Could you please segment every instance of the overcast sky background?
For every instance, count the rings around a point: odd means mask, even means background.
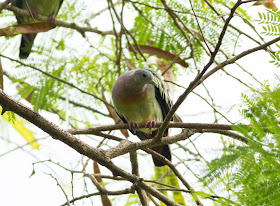
[[[29,178],[32,172],[32,163],[37,161],[36,158],[41,159],[46,159],[50,157],[55,161],[67,166],[75,166],[79,160],[79,155],[72,149],[60,142],[49,137],[44,142],[39,151],[34,151],[32,156],[23,150],[19,149],[0,158],[0,205],[15,206],[42,206],[59,205],[65,202],[65,197],[53,178],[46,174],[51,173],[60,180],[60,182],[64,187],[70,199],[71,185],[71,178],[69,172],[64,172],[62,169],[55,173],[45,165],[39,164],[35,166],[36,174]],[[220,108],[221,111],[227,111],[233,104],[237,104],[230,113],[230,120],[234,122],[241,120],[238,109],[242,108],[241,103],[241,92],[250,93],[248,89],[231,78],[226,76],[225,74],[217,73],[204,82],[216,103]],[[258,79],[261,81],[267,80],[277,83],[275,76],[279,74],[279,69],[268,63],[271,59],[269,55],[262,51],[247,56],[238,62]],[[210,107],[204,102],[192,94],[191,94],[181,106],[177,112],[183,118],[184,122],[193,122],[212,123],[214,119]],[[211,135],[204,136],[198,140],[198,149],[208,155],[204,156],[209,160],[214,157],[213,150],[219,148],[220,135]],[[11,140],[17,140],[19,145],[25,144],[23,138],[19,136],[5,120],[0,119],[0,137],[5,139],[8,135]],[[105,30],[111,30],[110,18],[101,16],[96,19],[95,25]],[[254,43],[241,36],[243,43],[236,53],[256,46]],[[189,82],[193,79],[195,74],[190,74],[186,80],[186,76],[178,77],[178,83],[187,87]],[[148,177],[153,175],[153,171],[146,170],[146,163],[142,162],[142,157],[140,157],[141,174]],[[0,141],[0,155],[16,147],[12,145],[8,146],[4,141]],[[265,11],[263,7],[249,7],[247,12],[258,19],[257,11]],[[230,73],[234,75],[240,74],[240,69],[234,65],[230,65],[224,68]],[[88,5],[96,7],[96,11],[104,7],[104,1],[95,1],[94,6],[91,1],[87,1]],[[42,114],[59,125],[61,123],[55,115],[44,113]],[[82,183],[76,185],[75,192],[75,196],[82,195]],[[5,91],[13,93],[16,91],[5,78],[5,87],[10,89]],[[240,78],[248,84],[252,84],[252,78],[243,74]],[[201,86],[194,91],[203,95],[206,91]],[[38,135],[36,137],[44,138],[48,135],[36,129]],[[184,90],[177,87],[175,98],[179,96]],[[149,168],[153,168],[151,157],[148,161]],[[119,164],[123,164],[118,157],[113,161]],[[117,189],[113,184],[109,184],[108,189]],[[102,173],[110,174],[106,169],[102,168]],[[95,203],[100,206],[99,197],[97,197]],[[119,203],[124,200],[123,197],[115,197],[119,199]],[[27,146],[23,148],[28,151],[31,147]],[[277,0],[277,6],[280,7],[280,2]],[[191,184],[195,183],[187,177]],[[136,137],[130,139],[138,141]],[[186,173],[190,178],[192,174]],[[261,26],[258,26],[258,30],[261,30]],[[219,123],[226,123],[226,121],[222,121]],[[252,85],[255,88],[259,85]],[[62,126],[66,129],[66,124]],[[80,205],[81,201],[76,204]],[[241,29],[249,29],[245,27]],[[172,133],[176,133],[175,129]],[[30,124],[30,128],[33,128]]]

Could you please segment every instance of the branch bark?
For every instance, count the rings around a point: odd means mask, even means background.
[[[86,156],[91,159],[106,167],[112,172],[114,176],[120,176],[124,178],[132,183],[137,183],[137,186],[144,190],[148,192],[168,205],[180,206],[175,202],[147,184],[140,178],[137,176],[127,172],[114,164],[106,154],[103,150],[92,147],[75,137],[67,131],[59,127],[55,124],[49,121],[43,117],[38,113],[30,109],[3,92],[0,88],[0,104],[2,107],[2,114],[6,111],[11,111],[15,113],[24,118],[47,133],[52,137],[66,144],[81,154]]]
[[[9,3],[10,3],[14,0],[8,0],[4,1],[4,2],[0,4],[0,14],[1,12],[1,11],[7,7]]]
[[[185,92],[180,96],[176,102],[172,107],[168,113],[164,121],[157,134],[155,138],[158,139],[160,139],[161,138],[163,133],[167,127],[168,124],[174,114],[179,107],[186,98],[188,95],[195,87],[194,87],[213,63],[216,56],[218,52],[229,23],[230,21],[233,17],[235,11],[241,3],[241,0],[238,0],[237,2],[232,9],[230,14],[226,21],[222,31],[220,35],[219,39],[214,51],[212,53],[211,51],[211,56],[209,61],[205,66],[204,68],[196,77],[190,84]]]
[[[196,129],[208,129],[227,130],[233,130],[233,125],[227,124],[199,123],[182,123],[176,122],[178,123],[168,123],[168,128],[177,128]],[[110,131],[122,129],[129,129],[128,124],[126,124],[122,123],[122,124],[113,125],[101,126],[83,129],[72,129],[66,130],[72,134],[95,134],[98,132],[106,131]],[[145,128],[145,123],[140,123],[138,124],[139,128]],[[160,128],[162,125],[162,123],[157,123],[156,126],[156,128]]]
[[[96,33],[103,36],[110,35],[114,35],[114,32],[112,31],[102,31],[95,28],[89,27],[84,27],[80,26],[75,23],[69,23],[57,20],[55,22],[56,27],[57,26],[68,28],[71,28],[76,30],[82,34],[83,37],[84,35],[84,33],[87,32],[91,32]],[[6,6],[6,9],[12,11],[17,14],[21,16],[30,16],[30,15],[29,11],[22,9],[16,7],[11,5]],[[49,21],[49,19],[47,16],[43,16],[39,14],[35,17],[36,20],[45,21]]]

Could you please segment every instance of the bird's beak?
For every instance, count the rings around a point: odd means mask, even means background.
[[[155,85],[153,86],[158,87],[158,85],[155,81],[151,81],[150,84]]]

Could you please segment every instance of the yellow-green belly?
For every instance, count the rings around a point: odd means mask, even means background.
[[[40,15],[47,16],[55,15],[57,13],[60,2],[60,0],[27,0],[28,6],[29,4],[30,9],[36,10]],[[28,9],[25,3],[23,5],[23,9],[29,10]],[[25,18],[25,21],[28,22],[30,21],[30,18],[26,17],[28,18]]]
[[[158,102],[155,97],[154,92],[149,92],[148,96],[147,97],[136,103],[124,104],[118,102],[114,102],[115,108],[117,112],[125,118],[128,122],[133,121],[137,123],[144,123],[150,120],[154,120],[157,122],[162,122],[163,118],[161,108]],[[147,129],[138,129],[144,133],[148,133],[150,131]]]

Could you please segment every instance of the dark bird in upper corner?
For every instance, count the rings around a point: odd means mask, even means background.
[[[55,21],[55,16],[57,15],[63,1],[64,0],[14,0],[13,2],[12,0],[12,5],[22,9],[29,10],[33,17],[39,14],[44,16],[48,16],[50,21],[54,23]],[[26,59],[29,55],[31,53],[31,49],[35,38],[37,34],[36,33],[33,33],[29,34],[23,34],[21,40],[19,57],[22,59]],[[18,24],[29,23],[31,23],[35,21],[30,17],[25,17],[15,14]]]
[[[112,98],[115,109],[117,113],[124,123],[128,123],[130,132],[138,136],[142,140],[153,138],[159,130],[155,128],[157,122],[162,122],[171,108],[172,104],[167,91],[165,82],[159,77],[157,73],[149,69],[141,68],[129,71],[119,76],[112,89]],[[169,145],[163,145],[151,148],[151,149],[167,158],[169,160],[171,160],[171,154]],[[159,167],[165,165],[165,163],[153,156],[154,165]],[[146,128],[138,129],[137,123],[146,123]],[[168,136],[168,129],[166,129],[163,136]]]

